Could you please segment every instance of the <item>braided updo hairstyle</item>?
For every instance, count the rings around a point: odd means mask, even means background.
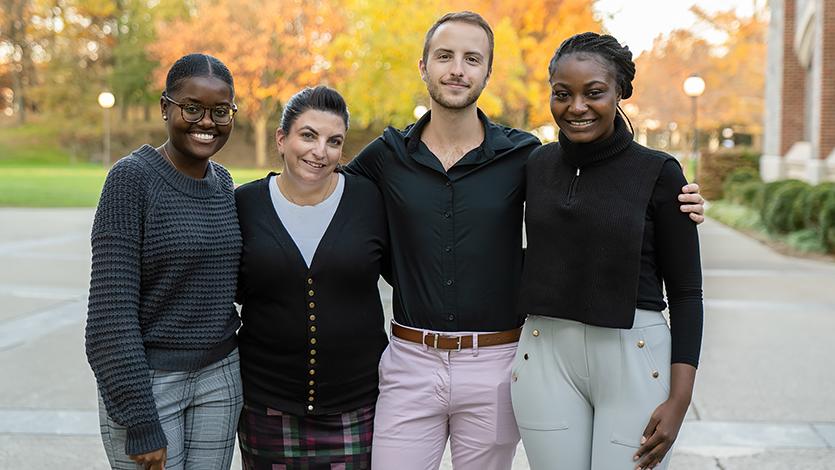
[[[570,37],[562,42],[555,52],[549,64],[549,77],[553,76],[557,68],[557,64],[562,57],[576,53],[597,55],[612,71],[622,99],[627,99],[632,96],[633,90],[632,81],[635,76],[635,64],[632,59],[632,53],[627,46],[622,46],[613,36],[591,32],[585,32]],[[628,118],[618,104],[617,108],[620,114],[625,118],[631,129],[632,125]]]
[[[172,66],[168,72],[166,80],[165,93],[169,96],[180,88],[184,80],[194,77],[216,77],[228,85],[234,97],[234,84],[232,76],[228,68],[219,59],[207,54],[192,53],[184,56],[177,60]]]

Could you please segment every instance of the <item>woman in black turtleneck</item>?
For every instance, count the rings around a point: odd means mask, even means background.
[[[619,111],[619,100],[631,97],[635,69],[629,50],[611,36],[586,33],[571,37],[558,48],[550,64],[551,110],[560,131],[559,142],[543,146],[531,154],[527,167],[526,229],[528,242],[520,300],[520,313],[528,315],[513,370],[512,393],[516,418],[532,469],[591,469],[666,468],[669,458],[665,458],[677,435],[690,402],[699,357],[702,329],[702,292],[697,228],[674,201],[685,180],[677,161],[670,155],[638,145]],[[670,327],[660,312],[670,305]]]

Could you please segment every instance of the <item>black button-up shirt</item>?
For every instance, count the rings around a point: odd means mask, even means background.
[[[499,331],[518,327],[524,319],[515,313],[522,268],[522,221],[525,192],[525,167],[528,155],[539,146],[539,141],[529,133],[491,123],[479,109],[478,115],[484,126],[485,138],[481,145],[464,156],[446,172],[438,159],[419,138],[430,117],[430,112],[402,131],[389,127],[348,165],[347,171],[368,177],[377,183],[383,195],[388,219],[391,249],[394,318],[399,324],[438,331]]]

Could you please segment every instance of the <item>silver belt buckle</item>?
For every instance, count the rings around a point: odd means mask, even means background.
[[[433,333],[434,337],[433,344],[434,349],[438,349],[439,338],[443,337],[448,338],[453,338],[457,339],[457,348],[454,350],[459,353],[462,349],[462,336],[460,335],[455,336],[449,335],[443,335],[439,333]]]

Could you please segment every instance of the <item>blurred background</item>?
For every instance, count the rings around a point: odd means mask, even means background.
[[[542,140],[553,140],[556,134],[548,106],[547,63],[562,39],[586,30],[612,33],[634,52],[637,69],[634,96],[623,106],[635,128],[637,141],[680,156],[691,179],[697,178],[697,157],[718,153],[733,154],[733,164],[757,169],[763,148],[768,24],[774,7],[761,0],[708,1],[530,0],[507,1],[409,0],[372,1],[361,0],[0,0],[0,131],[1,205],[93,206],[104,175],[103,168],[143,143],[160,144],[165,134],[158,117],[159,99],[168,67],[180,56],[193,51],[210,53],[225,62],[234,74],[239,108],[235,134],[217,159],[233,169],[241,182],[264,173],[243,170],[277,165],[272,136],[285,100],[302,87],[324,82],[345,94],[352,114],[352,127],[344,154],[347,160],[390,123],[400,128],[416,119],[429,103],[416,68],[426,30],[437,17],[450,10],[470,9],[481,13],[494,26],[496,41],[494,72],[478,105],[496,121],[535,132]],[[702,81],[695,98],[685,93],[683,82],[693,75]],[[705,167],[704,186],[724,177]],[[54,184],[54,194],[44,194],[42,182]],[[39,194],[25,191],[29,181]],[[708,196],[722,196],[705,187]]]
[[[235,133],[217,159],[232,169],[237,182],[245,182],[278,165],[272,137],[285,101],[302,87],[324,82],[345,95],[353,118],[345,150],[346,161],[390,124],[401,128],[419,117],[430,103],[416,69],[426,29],[445,11],[468,9],[480,12],[493,26],[496,38],[494,72],[478,105],[496,121],[533,132],[545,142],[557,138],[549,110],[547,65],[556,47],[569,35],[588,30],[611,33],[633,51],[637,68],[634,96],[623,104],[639,142],[677,155],[689,179],[699,181],[708,200],[723,201],[712,209],[713,215],[732,225],[757,232],[804,252],[826,253],[834,243],[820,225],[835,220],[835,201],[823,216],[820,211],[834,198],[831,185],[816,186],[835,177],[835,15],[832,0],[638,0],[533,0],[501,1],[417,0],[0,0],[0,206],[94,206],[108,165],[144,143],[158,145],[166,138],[157,113],[166,71],[176,59],[189,52],[206,52],[223,60],[234,73],[239,110]],[[784,186],[776,212],[790,212],[785,220],[769,221],[768,200]]]

